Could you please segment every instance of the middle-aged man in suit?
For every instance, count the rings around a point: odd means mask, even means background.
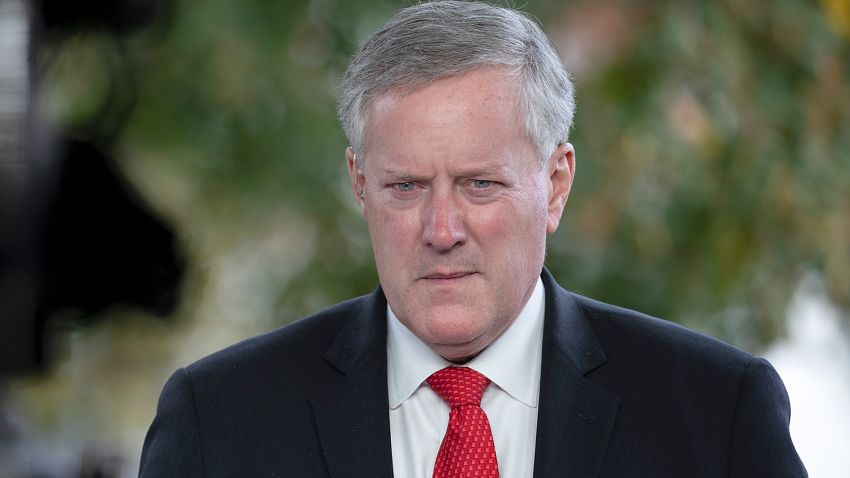
[[[515,11],[478,3],[434,1],[403,9],[362,45],[341,82],[340,116],[351,145],[346,154],[353,195],[369,227],[380,284],[373,293],[335,306],[293,324],[233,346],[177,371],[166,384],[142,453],[141,477],[365,476],[434,477],[470,476],[537,477],[794,477],[807,475],[789,436],[789,402],[780,378],[767,362],[725,344],[664,321],[588,299],[563,290],[543,267],[547,234],[557,229],[575,174],[575,151],[567,141],[574,110],[573,87],[551,44],[533,20]]]

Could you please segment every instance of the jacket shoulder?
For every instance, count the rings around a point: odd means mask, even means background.
[[[569,293],[607,356],[605,362],[586,376],[616,395],[620,402],[609,455],[630,458],[608,462],[610,476],[621,476],[631,469],[620,469],[619,464],[642,460],[661,476],[686,476],[695,472],[703,476],[807,476],[787,430],[791,411],[787,394],[779,376],[769,363],[729,344],[674,323]]]
[[[751,354],[725,342],[675,323],[639,312],[605,303],[576,294],[569,293],[577,303],[610,359],[620,356],[635,355],[663,359],[686,361],[690,363],[703,363],[707,365],[745,367],[755,358]]]

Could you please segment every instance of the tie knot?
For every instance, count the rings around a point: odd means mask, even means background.
[[[429,386],[452,408],[464,405],[479,405],[484,391],[491,382],[487,377],[468,367],[447,367],[436,372],[427,379]]]

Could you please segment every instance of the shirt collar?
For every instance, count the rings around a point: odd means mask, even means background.
[[[483,374],[512,397],[530,407],[536,407],[538,402],[542,346],[545,293],[542,281],[538,278],[534,290],[516,319],[501,336],[466,365]],[[388,304],[387,309],[388,331],[387,349],[388,363],[388,395],[390,408],[395,409],[408,399],[431,374],[453,364],[435,353],[400,322]]]

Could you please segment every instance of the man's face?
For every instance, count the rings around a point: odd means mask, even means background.
[[[570,144],[560,145],[541,170],[535,148],[526,136],[518,110],[517,80],[496,67],[442,80],[405,96],[390,92],[376,99],[369,109],[364,151],[355,163],[353,151],[346,152],[353,190],[368,224],[379,278],[389,304],[403,324],[441,356],[457,362],[473,357],[496,339],[518,315],[532,291],[543,265],[546,233],[556,230],[570,187],[574,169],[574,154]]]

